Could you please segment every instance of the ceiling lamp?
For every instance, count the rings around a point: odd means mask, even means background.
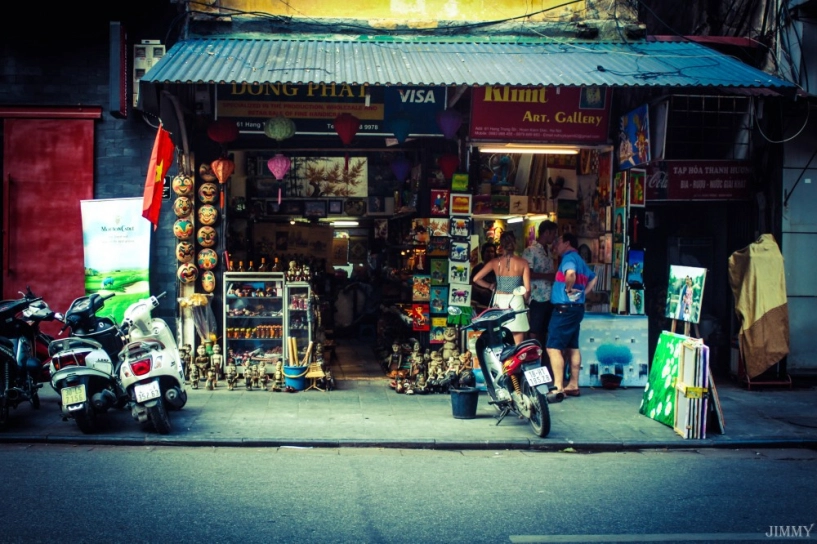
[[[462,124],[463,120],[462,115],[459,111],[452,109],[447,109],[437,113],[436,120],[439,127],[447,139],[454,139],[458,130]]]
[[[578,148],[540,144],[487,144],[478,146],[481,153],[500,153],[533,154],[547,154],[570,155],[578,154]]]

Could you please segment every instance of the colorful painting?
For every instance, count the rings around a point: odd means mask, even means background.
[[[430,289],[430,310],[431,314],[446,314],[448,309],[449,289],[447,285],[442,286],[440,285],[432,285]]]
[[[429,220],[429,233],[431,237],[438,236],[449,236],[449,217],[430,217]]]
[[[368,206],[367,215],[383,215],[389,213],[386,206],[386,197],[378,195],[370,195],[368,198]]]
[[[679,366],[683,350],[683,343],[689,337],[667,331],[662,331],[657,343],[650,371],[648,383],[644,390],[642,401],[639,409],[639,413],[673,428],[675,420],[675,384],[678,376]]]
[[[346,165],[347,158],[342,157],[299,157],[293,160],[294,170],[298,186],[295,196],[312,198],[323,197],[359,197],[364,198],[368,196],[368,163],[366,157],[352,157],[348,159],[348,169]]]
[[[443,189],[432,189],[430,193],[431,213],[432,216],[449,216],[449,205],[450,191]]]
[[[430,267],[431,285],[445,285],[448,281],[448,258],[430,258]]]
[[[491,194],[483,195],[482,194],[473,196],[472,201],[472,211],[474,215],[479,215],[490,214],[492,210],[491,203]]]
[[[707,270],[702,268],[675,265],[671,265],[667,292],[666,311],[666,318],[693,323],[700,323],[701,306]]]
[[[471,285],[466,283],[464,284],[451,284],[449,290],[449,305],[464,306],[469,306],[471,303]]]
[[[451,240],[449,258],[452,261],[462,263],[469,262],[470,243],[456,240]]]
[[[451,187],[451,191],[457,191],[464,192],[468,190],[468,175],[464,173],[456,173],[452,176]]]
[[[644,251],[635,249],[628,250],[627,269],[627,274],[626,279],[628,284],[636,287],[643,286],[644,282],[643,271],[644,273]]]
[[[450,214],[471,215],[471,204],[472,196],[468,194],[460,194],[452,193],[450,196]]]
[[[412,330],[417,331],[430,331],[430,321],[429,304],[413,304],[411,312],[412,322]]]
[[[648,163],[650,159],[649,124],[648,105],[644,104],[621,117],[620,122],[618,155],[619,169],[623,170]]]
[[[617,172],[614,177],[613,183],[614,207],[619,208],[624,208],[627,202],[626,196],[627,180],[627,172]]]
[[[430,344],[444,344],[444,332],[447,326],[447,317],[431,317]]]
[[[449,222],[449,233],[451,237],[461,239],[470,237],[471,233],[471,221],[472,223],[471,217],[457,216],[455,217],[450,217]]]
[[[471,274],[471,269],[470,262],[450,262],[448,270],[448,283],[469,283]]]
[[[629,313],[632,315],[644,315],[644,289],[631,289],[629,292]]]
[[[450,249],[450,238],[446,236],[431,236],[427,246],[427,255],[430,257],[448,257]]]
[[[375,219],[373,222],[373,230],[374,238],[380,240],[386,240],[388,237],[388,219]]]
[[[645,207],[645,193],[646,189],[645,185],[646,177],[646,171],[643,169],[634,169],[636,168],[630,170],[628,196],[629,194],[629,203],[630,207]]]
[[[612,278],[621,278],[624,262],[623,260],[624,244],[620,243],[613,243],[612,266]]]
[[[614,213],[614,217],[613,236],[614,242],[620,243],[624,243],[625,229],[625,208],[615,208]]]
[[[431,275],[414,274],[412,280],[412,301],[429,301],[430,297],[431,279]]]
[[[413,243],[423,245],[428,243],[430,238],[429,222],[429,218],[412,218],[411,234]]]

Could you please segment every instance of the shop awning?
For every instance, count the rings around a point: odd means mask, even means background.
[[[394,38],[371,37],[341,38],[315,38],[283,36],[259,38],[216,37],[190,39],[175,44],[141,81],[145,83],[189,84],[272,83],[304,84],[308,83],[435,86],[460,85],[476,86],[495,85],[531,86],[698,87],[746,89],[763,88],[792,93],[794,85],[699,44],[691,42],[586,43],[463,41],[412,41]]]

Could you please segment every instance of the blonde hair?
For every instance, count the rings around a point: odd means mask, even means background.
[[[508,251],[513,252],[516,246],[516,239],[514,233],[509,231],[505,231],[500,237],[499,245],[504,251]]]

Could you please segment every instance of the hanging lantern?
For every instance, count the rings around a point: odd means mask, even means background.
[[[334,120],[334,128],[344,144],[345,145],[350,145],[360,126],[360,120],[355,116],[348,113],[340,113]]]
[[[452,109],[447,109],[437,113],[436,120],[439,127],[447,139],[451,139],[455,138],[457,131],[460,127],[463,121],[462,115],[459,111]]]
[[[407,179],[412,168],[412,164],[410,160],[404,156],[400,156],[391,161],[390,165],[391,169],[395,176],[396,180],[402,183]]]
[[[225,157],[223,157],[212,162],[211,165],[213,172],[218,180],[221,187],[220,193],[220,208],[224,209],[224,196],[223,185],[235,170],[235,165],[233,161]]]
[[[239,136],[238,126],[234,120],[224,119],[222,118],[210,124],[207,129],[207,134],[210,139],[221,145],[235,141]]]
[[[273,117],[267,120],[264,125],[264,132],[266,136],[279,142],[287,139],[293,136],[296,131],[296,126],[293,120],[280,115],[279,116]]]
[[[438,163],[441,171],[446,179],[450,179],[456,171],[459,165],[459,159],[458,155],[454,154],[445,154],[438,159]]]
[[[403,144],[409,136],[411,127],[411,120],[408,114],[404,113],[398,113],[387,122],[388,130],[393,133],[399,144]]]
[[[280,206],[282,199],[282,188],[281,183],[290,169],[291,165],[291,160],[287,157],[279,153],[270,159],[267,163],[268,168],[279,183],[278,190],[278,203]]]

